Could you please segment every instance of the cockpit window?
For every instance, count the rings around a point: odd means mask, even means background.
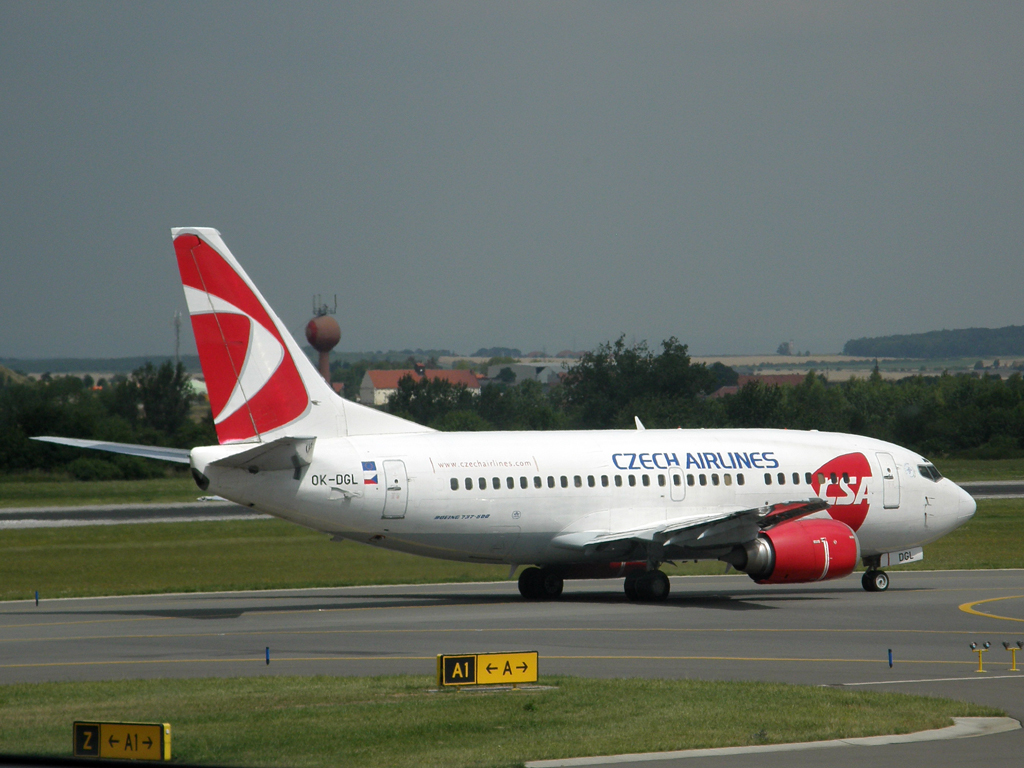
[[[934,465],[928,464],[918,465],[918,470],[921,475],[937,483],[942,478],[942,475]]]

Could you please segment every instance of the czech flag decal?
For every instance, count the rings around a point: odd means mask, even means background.
[[[375,462],[371,461],[367,462],[362,462],[362,466],[364,477],[364,485],[378,485],[378,480],[377,471]]]

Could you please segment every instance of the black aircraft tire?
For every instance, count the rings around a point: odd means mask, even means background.
[[[524,570],[520,575],[518,581],[518,587],[521,594],[526,600],[535,600],[543,598],[543,571],[539,568],[531,567]]]
[[[865,590],[871,592],[881,592],[886,590],[889,585],[889,578],[885,571],[870,569],[865,571],[862,577],[862,585]]]
[[[564,581],[561,575],[555,572],[543,568],[541,571],[540,589],[542,599],[555,599],[562,595],[564,585]]]
[[[658,602],[667,599],[670,587],[668,578],[665,574],[658,570],[653,570],[643,574],[637,579],[635,588],[639,600],[646,602]]]
[[[624,591],[628,600],[633,601],[638,601],[640,597],[637,590],[637,583],[640,575],[635,573],[631,573],[626,576],[624,583]]]
[[[670,589],[670,583],[668,578],[664,573],[659,570],[649,571],[647,576],[645,588],[648,600],[654,602],[659,602],[667,599]]]

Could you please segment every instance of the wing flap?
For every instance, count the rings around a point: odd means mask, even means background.
[[[753,508],[735,508],[661,521],[653,525],[615,531],[574,531],[559,534],[551,542],[556,548],[580,551],[591,551],[618,543],[660,544],[664,546],[719,547],[729,544],[742,544],[755,538],[760,531],[788,521],[827,509],[829,505],[823,499],[794,501]]]

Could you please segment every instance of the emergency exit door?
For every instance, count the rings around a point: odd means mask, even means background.
[[[404,518],[408,502],[408,478],[404,462],[400,460],[384,460],[383,465],[385,480],[385,503],[382,517],[391,519]]]
[[[885,453],[876,453],[881,470],[883,495],[883,507],[887,509],[899,508],[900,503],[900,488],[899,477],[896,465],[891,454]]]

